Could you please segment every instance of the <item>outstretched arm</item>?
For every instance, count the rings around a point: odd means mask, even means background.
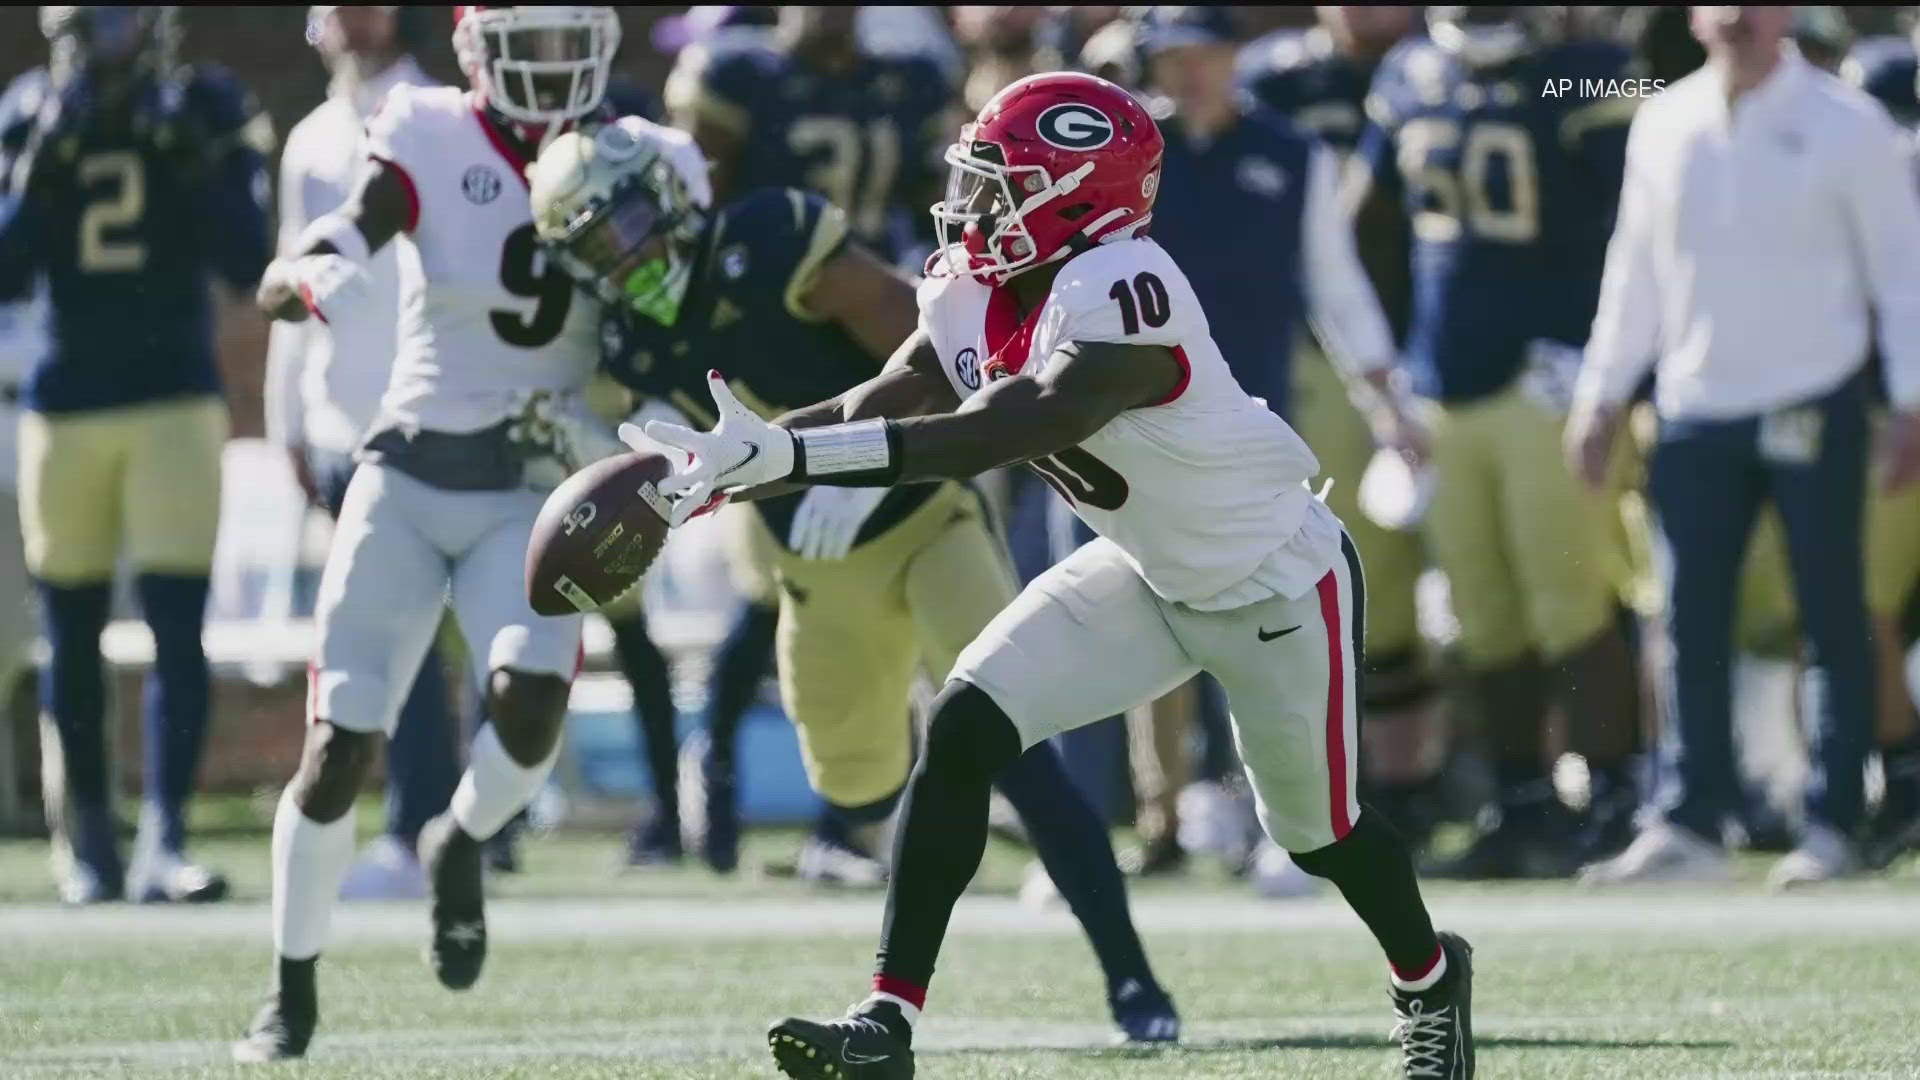
[[[378,159],[369,159],[362,171],[355,192],[346,204],[312,222],[297,249],[269,266],[261,281],[255,303],[272,319],[300,322],[306,318],[310,307],[302,292],[313,293],[316,282],[308,280],[315,265],[304,262],[308,256],[337,255],[359,266],[415,221],[416,204],[411,182],[400,169]]]
[[[968,399],[955,412],[898,419],[868,419],[817,426],[780,428],[761,420],[734,399],[717,372],[709,380],[721,419],[714,431],[702,433],[671,424],[649,423],[646,433],[658,442],[687,451],[691,459],[660,485],[662,495],[685,495],[676,524],[717,492],[760,488],[776,481],[843,486],[885,486],[918,480],[963,479],[996,467],[1026,461],[1076,445],[1127,409],[1161,403],[1177,390],[1185,372],[1167,347],[1072,341],[1059,347],[1039,373],[1007,379]]]

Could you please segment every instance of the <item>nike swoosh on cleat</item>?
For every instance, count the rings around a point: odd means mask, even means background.
[[[844,1061],[853,1065],[873,1064],[888,1060],[892,1056],[888,1053],[875,1056],[856,1054],[843,1044],[841,1055]]]
[[[1270,633],[1262,627],[1257,631],[1257,636],[1261,642],[1269,642],[1287,635],[1300,629],[1299,625],[1279,631]]]

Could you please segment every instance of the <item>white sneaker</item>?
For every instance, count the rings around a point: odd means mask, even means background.
[[[1808,826],[1797,847],[1774,865],[1768,876],[1768,887],[1778,890],[1844,878],[1852,874],[1856,868],[1854,853],[1844,837],[1833,830],[1822,826]]]
[[[844,846],[826,843],[810,835],[800,848],[795,866],[795,877],[813,884],[856,889],[872,889],[884,887],[886,879],[885,868],[879,861]]]
[[[1255,838],[1260,835],[1251,794],[1237,792],[1217,782],[1199,781],[1182,788],[1177,801],[1179,824],[1177,838],[1181,847],[1190,854],[1218,857],[1233,867],[1247,860],[1253,848]]]
[[[166,849],[160,842],[161,829],[157,810],[148,805],[143,811],[124,885],[124,894],[129,901],[137,903],[193,903],[214,902],[225,898],[229,884],[220,873],[203,866],[187,862],[179,852]]]
[[[1026,868],[1019,896],[1020,904],[1033,910],[1044,910],[1065,908],[1065,902],[1052,878],[1040,861],[1034,860]]]
[[[397,838],[384,833],[366,847],[343,879],[339,897],[343,901],[417,900],[428,897],[428,880],[415,852]]]
[[[1663,822],[1657,822],[1643,830],[1620,855],[1585,867],[1579,875],[1580,882],[1589,885],[1605,885],[1658,882],[1722,882],[1731,878],[1731,860],[1724,849],[1701,838],[1684,828]]]
[[[1271,841],[1263,840],[1253,856],[1249,877],[1256,895],[1271,899],[1293,899],[1313,896],[1320,891],[1321,881],[1298,867],[1287,852]]]

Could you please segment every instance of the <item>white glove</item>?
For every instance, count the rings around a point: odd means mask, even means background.
[[[319,254],[275,261],[264,273],[279,276],[292,282],[308,306],[322,321],[330,324],[341,314],[364,302],[370,294],[369,280],[363,269],[351,260],[337,254]]]
[[[835,487],[819,486],[809,489],[798,506],[790,528],[788,547],[803,559],[832,561],[846,557],[864,523],[890,490],[883,487]]]
[[[735,398],[717,371],[709,371],[708,381],[719,419],[713,431],[704,433],[663,421],[648,421],[643,432],[629,424],[621,425],[620,439],[634,449],[654,450],[646,439],[686,452],[690,459],[674,462],[675,471],[658,484],[659,493],[666,497],[680,496],[671,525],[679,525],[703,508],[715,494],[754,487],[786,478],[793,470],[796,451],[792,435],[759,417]]]

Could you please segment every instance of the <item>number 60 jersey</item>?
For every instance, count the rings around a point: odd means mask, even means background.
[[[524,160],[481,113],[477,100],[461,88],[396,86],[368,125],[368,155],[400,171],[412,200],[412,216],[399,252],[399,339],[391,381],[382,403],[383,419],[455,434],[482,429],[506,417],[527,390],[577,391],[589,378],[598,360],[597,305],[576,293],[568,276],[539,249],[531,216]]]
[[[1125,411],[1075,448],[1030,462],[1093,530],[1115,542],[1157,595],[1200,610],[1224,610],[1277,595],[1297,596],[1311,588],[1340,556],[1340,529],[1310,494],[1305,481],[1320,470],[1314,454],[1288,424],[1245,393],[1233,377],[1210,335],[1208,322],[1184,274],[1157,242],[1131,238],[1100,245],[1072,258],[1060,271],[1047,298],[1023,321],[1011,289],[990,287],[971,277],[945,275],[943,258],[919,288],[920,323],[962,401],[995,378],[1038,373],[1067,341],[1165,345],[1180,363],[1183,376],[1165,400]]]

